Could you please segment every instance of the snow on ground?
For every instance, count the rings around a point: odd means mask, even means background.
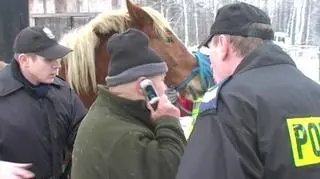
[[[304,46],[292,46],[285,49],[295,62],[298,68],[299,69],[308,77],[313,80],[319,83],[320,81],[320,47]]]

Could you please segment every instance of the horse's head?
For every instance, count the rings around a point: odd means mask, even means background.
[[[190,77],[191,71],[197,67],[197,62],[194,57],[180,41],[171,28],[169,24],[161,14],[153,9],[148,7],[140,7],[127,0],[127,10],[115,10],[99,14],[87,24],[80,28],[71,32],[63,37],[61,42],[75,51],[64,58],[63,62],[65,67],[61,71],[63,76],[65,74],[68,82],[80,95],[87,107],[92,103],[95,97],[96,88],[97,84],[104,84],[109,62],[109,55],[107,52],[106,43],[109,37],[115,33],[123,32],[129,28],[136,28],[146,33],[150,39],[150,45],[163,60],[167,62],[169,68],[165,83],[170,86],[180,87],[182,96],[190,97],[186,86],[191,86],[198,91],[203,91],[201,86],[199,77],[195,75]],[[85,96],[90,97],[90,94],[93,99],[89,100],[85,99]]]
[[[194,89],[200,92],[204,92],[201,87],[200,80],[198,76],[194,76],[188,80],[188,77],[190,77],[192,70],[197,67],[197,62],[194,57],[183,44],[179,39],[170,26],[167,20],[157,11],[149,7],[144,7],[142,8],[138,6],[133,4],[128,0],[127,1],[127,7],[130,18],[130,26],[141,30],[149,36],[150,40],[150,45],[157,53],[168,65],[169,69],[165,81],[168,86],[173,86],[177,88],[181,93],[184,96],[191,98],[191,95],[185,95],[189,94],[187,86],[190,86]]]

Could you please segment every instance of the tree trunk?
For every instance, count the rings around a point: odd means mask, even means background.
[[[47,12],[47,1],[45,0],[43,0],[43,13],[46,14]]]
[[[114,10],[115,9],[119,9],[120,8],[120,4],[119,0],[112,0],[111,3],[112,9]]]
[[[164,9],[164,2],[163,1],[165,0],[161,0],[159,1],[160,5],[160,11],[163,16],[166,17],[166,15]]]
[[[264,3],[264,11],[269,14],[270,14],[268,6],[268,0],[265,0]]]
[[[303,3],[301,7],[301,12],[300,17],[301,15],[300,21],[301,19],[300,23],[301,21],[299,28],[299,44],[305,44],[305,37],[306,33],[305,28],[307,21],[306,16],[307,18],[306,13],[307,12],[306,8],[307,10],[306,6],[307,8],[306,4],[307,0],[303,0]]]
[[[196,43],[197,45],[199,42],[199,31],[198,27],[199,29],[198,24],[198,11],[199,10],[195,9],[194,15],[195,21],[195,29]],[[198,7],[194,7],[196,8],[197,8]]]
[[[293,44],[294,46],[295,42],[295,37],[296,27],[295,29],[296,23],[296,8],[294,8],[293,11],[291,18],[291,25],[290,30],[291,28],[290,32],[291,44]]]
[[[188,35],[189,33],[188,29],[189,27],[188,18],[187,7],[186,0],[182,0],[183,9],[184,21],[184,43],[187,47],[189,43],[189,40]]]
[[[304,19],[303,23],[304,21],[302,28],[302,40],[301,40],[303,44],[308,44],[309,40],[308,38],[310,31],[310,20],[311,8],[311,4],[312,4],[311,0],[305,0],[304,7]]]

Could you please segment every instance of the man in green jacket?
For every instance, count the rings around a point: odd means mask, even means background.
[[[166,86],[164,83],[164,78],[167,71],[167,66],[155,52],[148,47],[149,43],[148,37],[141,31],[134,29],[129,29],[128,31],[111,37],[107,45],[111,60],[106,80],[108,87],[99,87],[100,91],[98,97],[80,126],[74,147],[72,173],[71,171],[71,178],[80,179],[174,179],[183,153],[186,140],[183,131],[179,122],[180,111],[169,102],[165,94]],[[146,101],[140,87],[140,83],[145,77],[152,81],[157,92],[160,97],[155,111]]]

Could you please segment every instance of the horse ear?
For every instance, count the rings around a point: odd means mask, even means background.
[[[152,32],[153,24],[153,20],[149,15],[149,14],[145,12],[142,8],[137,5],[133,4],[130,0],[126,0],[127,6],[128,11],[131,18],[133,22],[133,24],[137,25],[140,29],[145,31],[148,32]]]

